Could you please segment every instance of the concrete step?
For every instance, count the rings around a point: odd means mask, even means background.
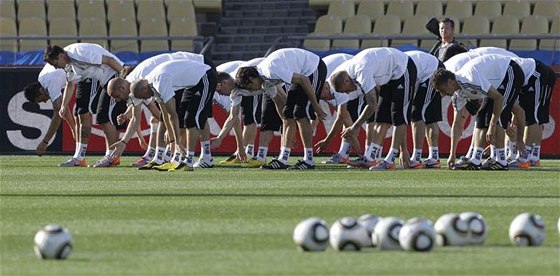
[[[312,16],[316,16],[315,10],[307,9],[279,9],[269,10],[251,9],[246,10],[225,10],[225,17],[230,18],[234,18],[257,17],[291,17]]]
[[[244,2],[246,1],[240,2],[224,2],[224,10],[249,10],[266,9],[270,10],[279,9],[309,9],[309,5],[307,1],[289,0],[284,1],[252,1]]]
[[[280,34],[288,33],[292,34],[293,33],[302,33],[306,34],[310,32],[308,25],[282,25],[280,26],[239,26],[241,27],[235,26],[223,26],[219,29],[221,34],[267,34],[282,33]]]
[[[302,16],[300,17],[256,17],[234,18],[228,18],[226,17],[221,19],[221,25],[224,26],[268,26],[291,25],[307,25],[308,23],[316,21],[316,16]]]

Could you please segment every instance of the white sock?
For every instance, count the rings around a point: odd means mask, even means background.
[[[349,154],[350,144],[347,140],[343,139],[340,146],[338,153],[341,157],[346,158],[348,158]]]
[[[313,148],[305,148],[304,151],[304,161],[309,164],[313,165],[314,164],[313,157]]]
[[[245,149],[245,152],[247,156],[247,158],[253,158],[254,154],[254,144],[248,144]]]
[[[373,149],[374,151],[373,143],[371,144],[367,147],[366,148],[366,152],[365,150],[364,156],[367,161],[373,161],[374,159],[372,157]]]
[[[539,161],[540,159],[540,145],[534,145],[532,148],[532,152],[531,156],[533,161]]]
[[[388,153],[385,159],[386,162],[392,164],[394,163],[399,153],[399,149],[397,149],[391,148]]]
[[[496,157],[496,147],[494,145],[490,145],[490,158],[494,160],[498,159]]]
[[[170,161],[171,163],[176,165],[180,163],[182,159],[182,157],[180,151],[176,150],[175,149],[175,153],[174,151],[173,157]]]
[[[76,145],[75,153],[73,157],[75,159],[80,161],[85,159],[85,156],[87,149],[88,144],[83,144],[78,142]]]
[[[266,159],[267,155],[268,147],[264,147],[260,146],[258,150],[257,157],[256,157],[258,161],[264,162]]]
[[[474,147],[473,150],[472,157],[468,160],[472,163],[476,165],[477,165],[481,164],[482,156],[483,151],[484,149],[480,147]]]
[[[114,150],[108,149],[106,149],[105,156],[111,156],[113,154]]]
[[[506,159],[505,152],[505,148],[496,148],[495,151],[495,157],[496,162],[504,166],[508,164]]]
[[[291,148],[283,147],[281,147],[281,151],[279,156],[278,159],[278,160],[284,164],[286,164],[288,163],[289,155],[290,157]]]
[[[526,155],[528,160],[533,160],[532,153],[532,146],[526,146]]]
[[[171,146],[172,145],[168,144],[165,149],[164,152],[163,157],[163,161],[165,162],[169,162],[171,160],[172,154],[171,150]]]
[[[210,146],[210,141],[202,141],[200,142],[201,146],[201,159],[208,161],[209,161],[213,158],[212,157]]]
[[[156,150],[156,152],[153,159],[152,158],[152,162],[154,162],[158,164],[160,164],[164,162],[164,154],[165,148],[161,147],[157,147]]]
[[[428,159],[437,160],[439,160],[439,147],[429,147],[429,154]]]
[[[508,157],[513,159],[517,153],[517,151],[516,142],[514,142],[508,141],[506,152]]]
[[[422,150],[423,149],[414,149],[413,158],[413,160],[417,162],[421,162]]]
[[[193,151],[189,151],[188,150],[187,155],[183,160],[182,162],[185,164],[190,167],[193,167],[194,161],[193,162],[195,152]]]
[[[383,146],[375,144],[378,148],[376,156],[375,161],[380,161],[382,158],[383,150]]]
[[[148,147],[148,148],[145,153],[142,157],[146,159],[152,159],[154,157],[156,150],[154,147]]]

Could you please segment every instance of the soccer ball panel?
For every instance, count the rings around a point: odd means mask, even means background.
[[[35,236],[34,241],[34,250],[35,254],[38,258],[45,259],[66,259],[70,254],[72,250],[72,238],[70,234],[67,229],[57,225],[47,225],[38,231]]]
[[[473,212],[464,212],[459,215],[460,219],[466,222],[468,226],[468,244],[482,244],[485,242],[488,232],[487,225],[483,216],[477,213]]]
[[[302,221],[298,224],[294,230],[293,237],[294,242],[301,250],[306,251],[324,251],[328,245],[329,235],[328,227],[325,221],[319,218],[313,217]]]
[[[378,248],[382,250],[401,250],[401,247],[399,243],[399,233],[403,224],[406,223],[402,219],[393,217],[388,217],[380,220],[380,221],[376,226],[373,234],[372,239]]]
[[[371,246],[371,241],[366,229],[363,225],[358,223],[355,218],[349,217],[345,217],[335,222],[331,227],[330,232],[330,243],[332,248],[338,251],[353,251],[362,250],[360,249],[367,246]]]
[[[404,250],[411,251],[415,251],[424,252],[432,250],[435,245],[436,239],[436,232],[431,222],[425,219],[413,218],[405,223],[400,230],[399,235],[399,242],[401,246]]]
[[[455,213],[449,213],[441,216],[435,223],[434,228],[437,234],[436,240],[438,245],[443,246],[460,246],[468,244],[468,232],[469,226],[464,220],[460,219],[459,214]]]
[[[528,213],[522,213],[514,218],[514,219],[510,225],[509,232],[509,238],[513,245],[520,246],[540,246],[544,240],[546,236],[546,231],[544,222],[541,216],[536,214]]]

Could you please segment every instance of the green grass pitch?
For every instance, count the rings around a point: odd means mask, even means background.
[[[319,165],[315,171],[303,172],[232,168],[199,169],[193,172],[167,173],[137,170],[126,166],[135,159],[125,156],[122,167],[103,169],[55,167],[66,157],[0,156],[0,211],[1,275],[177,275],[228,274],[291,275],[362,274],[513,275],[558,275],[560,271],[559,233],[556,225],[560,214],[560,161],[544,161],[542,167],[521,171],[493,172],[460,172],[445,170],[405,170],[389,172],[372,172],[360,170],[347,170],[340,166]],[[445,212],[476,211],[484,216],[490,230],[484,246],[443,248],[439,247],[428,253],[391,252],[372,250],[350,253],[331,250],[318,253],[299,253],[292,241],[292,231],[300,220],[312,216],[322,217],[330,225],[338,218],[369,213],[407,219],[418,216],[434,221]],[[51,222],[68,227],[74,239],[74,250],[66,261],[41,261],[34,256],[32,247],[34,234],[42,226]],[[514,247],[509,243],[508,230],[511,220],[521,212],[539,213],[546,223],[547,236],[543,246],[531,248]],[[89,156],[90,163],[98,157]]]

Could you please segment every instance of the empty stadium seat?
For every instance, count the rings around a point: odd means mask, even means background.
[[[47,26],[44,18],[38,17],[28,17],[24,18],[19,18],[19,27],[18,34],[21,36],[47,36]],[[47,45],[47,39],[36,40],[24,39],[20,39],[19,48],[19,52],[32,51],[39,51],[44,49]]]
[[[75,6],[73,1],[47,1],[47,13],[48,17],[47,17],[49,21],[56,18],[70,18],[75,19],[76,17],[76,11]]]
[[[475,16],[479,16],[486,17],[491,20],[492,20],[497,17],[502,15],[502,3],[499,1],[480,1],[476,2],[474,14]]]
[[[105,16],[101,17],[80,18],[79,22],[79,27],[78,31],[80,38],[80,42],[87,43],[91,43],[98,44],[104,47],[104,48],[108,48],[108,41],[105,39],[95,39],[81,38],[84,36],[108,36],[108,32],[106,24]]]
[[[222,1],[220,0],[193,0],[193,3],[196,9],[206,10],[215,11],[221,11],[222,7]]]
[[[184,17],[186,18],[175,18],[170,21],[169,30],[169,36],[198,36],[197,26],[194,18],[190,18]],[[193,39],[181,39],[179,40],[171,40],[171,50],[175,50],[192,51],[194,47]]]
[[[555,41],[554,39],[542,39],[540,40],[539,49],[542,50],[548,50],[553,51],[551,50],[558,51],[560,48],[560,40],[556,40],[556,42]],[[558,16],[553,19],[551,27],[549,34],[553,34],[560,35],[560,16],[559,18]],[[556,47],[554,46],[555,44],[556,43]]]
[[[15,19],[18,17],[16,16],[15,1],[13,0],[4,0],[0,1],[0,17],[5,18],[11,18]]]
[[[18,0],[17,5],[18,19],[23,18],[34,17],[39,18],[46,19],[46,13],[45,4],[44,0]]]
[[[448,1],[447,4],[445,11],[445,16],[448,17],[452,17],[457,18],[462,22],[464,19],[473,15],[473,6],[472,2],[468,1]],[[456,27],[457,28],[460,23],[459,21],[455,21]]]
[[[324,15],[319,17],[316,23],[314,31],[309,36],[322,35],[331,35],[338,34],[342,33],[342,26],[343,26],[341,18],[337,16],[328,15]],[[330,49],[331,41],[327,39],[328,40],[304,40],[304,47],[308,49],[319,50],[325,51]]]
[[[528,1],[506,1],[504,5],[504,7],[502,15],[509,15],[515,17],[519,20],[521,20],[526,17],[530,15],[530,2]]]
[[[549,21],[552,20],[560,15],[560,1],[550,0],[539,0],[541,1],[536,1],[535,4],[534,9],[532,14],[534,15],[538,15],[545,16]]]
[[[142,38],[148,36],[167,36],[168,34],[166,20],[165,18],[157,17],[151,18],[145,18],[139,22],[139,36]],[[169,50],[169,43],[167,39],[159,39],[157,40],[140,40],[140,46],[141,52],[158,51],[165,51]]]
[[[373,30],[373,34],[378,35],[393,35],[401,33],[401,21],[399,17],[394,15],[386,15],[384,16],[378,17],[374,24]],[[384,47],[389,47],[389,40],[363,40],[360,48]]]
[[[380,0],[374,1],[369,1],[365,0],[358,3],[358,7],[356,15],[362,15],[369,16],[372,21],[376,20],[378,16],[382,16],[386,13],[385,12],[384,2]]]
[[[167,19],[170,23],[173,19],[180,18],[195,18],[195,9],[192,1],[188,0],[166,0],[167,10]]]
[[[462,29],[461,34],[468,35],[488,35],[490,32],[490,22],[488,17],[480,16],[474,15],[476,16],[469,17],[465,19],[463,25]],[[463,43],[470,48],[475,48],[479,45],[477,39],[473,39],[471,40],[462,40]]]
[[[403,28],[401,34],[406,35],[430,35],[429,31],[425,27],[425,26],[429,19],[427,16],[418,15],[416,16],[410,16],[404,19]],[[391,44],[392,48],[397,46],[410,44],[411,45],[418,46],[419,39],[413,39],[409,40],[393,40]],[[429,47],[433,46],[434,41],[430,39],[430,45]]]
[[[372,27],[371,26],[371,20],[368,16],[362,15],[357,15],[355,16],[347,17],[346,21],[342,35],[362,35],[371,34]],[[352,40],[333,40],[332,47],[335,48],[345,48],[356,49],[360,47],[360,42],[357,38]]]
[[[77,26],[74,18],[62,17],[58,17],[50,20],[49,25],[49,36],[78,36]],[[50,38],[50,45],[56,45],[64,47],[70,44],[77,42],[77,39],[54,39]]]
[[[125,18],[133,18],[136,20],[135,8],[134,4],[134,0],[106,0],[107,8],[107,19],[110,23],[111,21],[120,19]]]
[[[0,36],[17,36],[17,30],[15,18],[7,17],[0,17]],[[17,46],[17,39],[10,39],[2,38],[0,41],[0,51],[7,51],[16,52],[18,51]]]
[[[119,19],[115,19],[109,22],[109,35],[112,37],[138,36],[136,20],[135,18],[121,18]],[[138,53],[138,40],[120,40],[110,39],[110,51],[113,52],[128,51]]]
[[[509,15],[503,15],[494,19],[492,24],[491,33],[494,34],[504,35],[513,34],[519,34],[519,22],[517,18]],[[482,39],[480,42],[480,47],[486,47],[490,46],[503,48],[507,48],[507,39],[500,40],[492,39]]]
[[[548,34],[548,21],[546,17],[537,15],[532,16],[528,16],[522,21],[520,33],[523,34]],[[521,50],[537,50],[537,39],[522,40],[520,39],[512,39],[510,43],[510,49]]]
[[[414,4],[415,3],[410,0],[390,0],[387,7],[386,15],[393,15],[398,16],[398,17],[403,19],[409,16],[415,15],[414,14]]]
[[[334,1],[329,4],[328,10],[327,14],[330,15],[338,16],[343,20],[347,20],[345,19],[349,17],[355,15],[355,3],[352,1],[347,1],[341,0],[343,1]]]
[[[137,19],[140,23],[143,19],[154,18],[161,18],[165,19],[166,17],[164,4],[160,1],[144,0],[136,0],[137,6]]]
[[[106,20],[105,3],[103,0],[76,0],[77,16],[78,20],[82,20],[88,18],[96,18]]]
[[[429,18],[434,17],[441,17],[443,14],[443,5],[441,1],[435,0],[427,0],[425,1],[419,1],[417,5],[415,15],[421,15],[429,17]]]

